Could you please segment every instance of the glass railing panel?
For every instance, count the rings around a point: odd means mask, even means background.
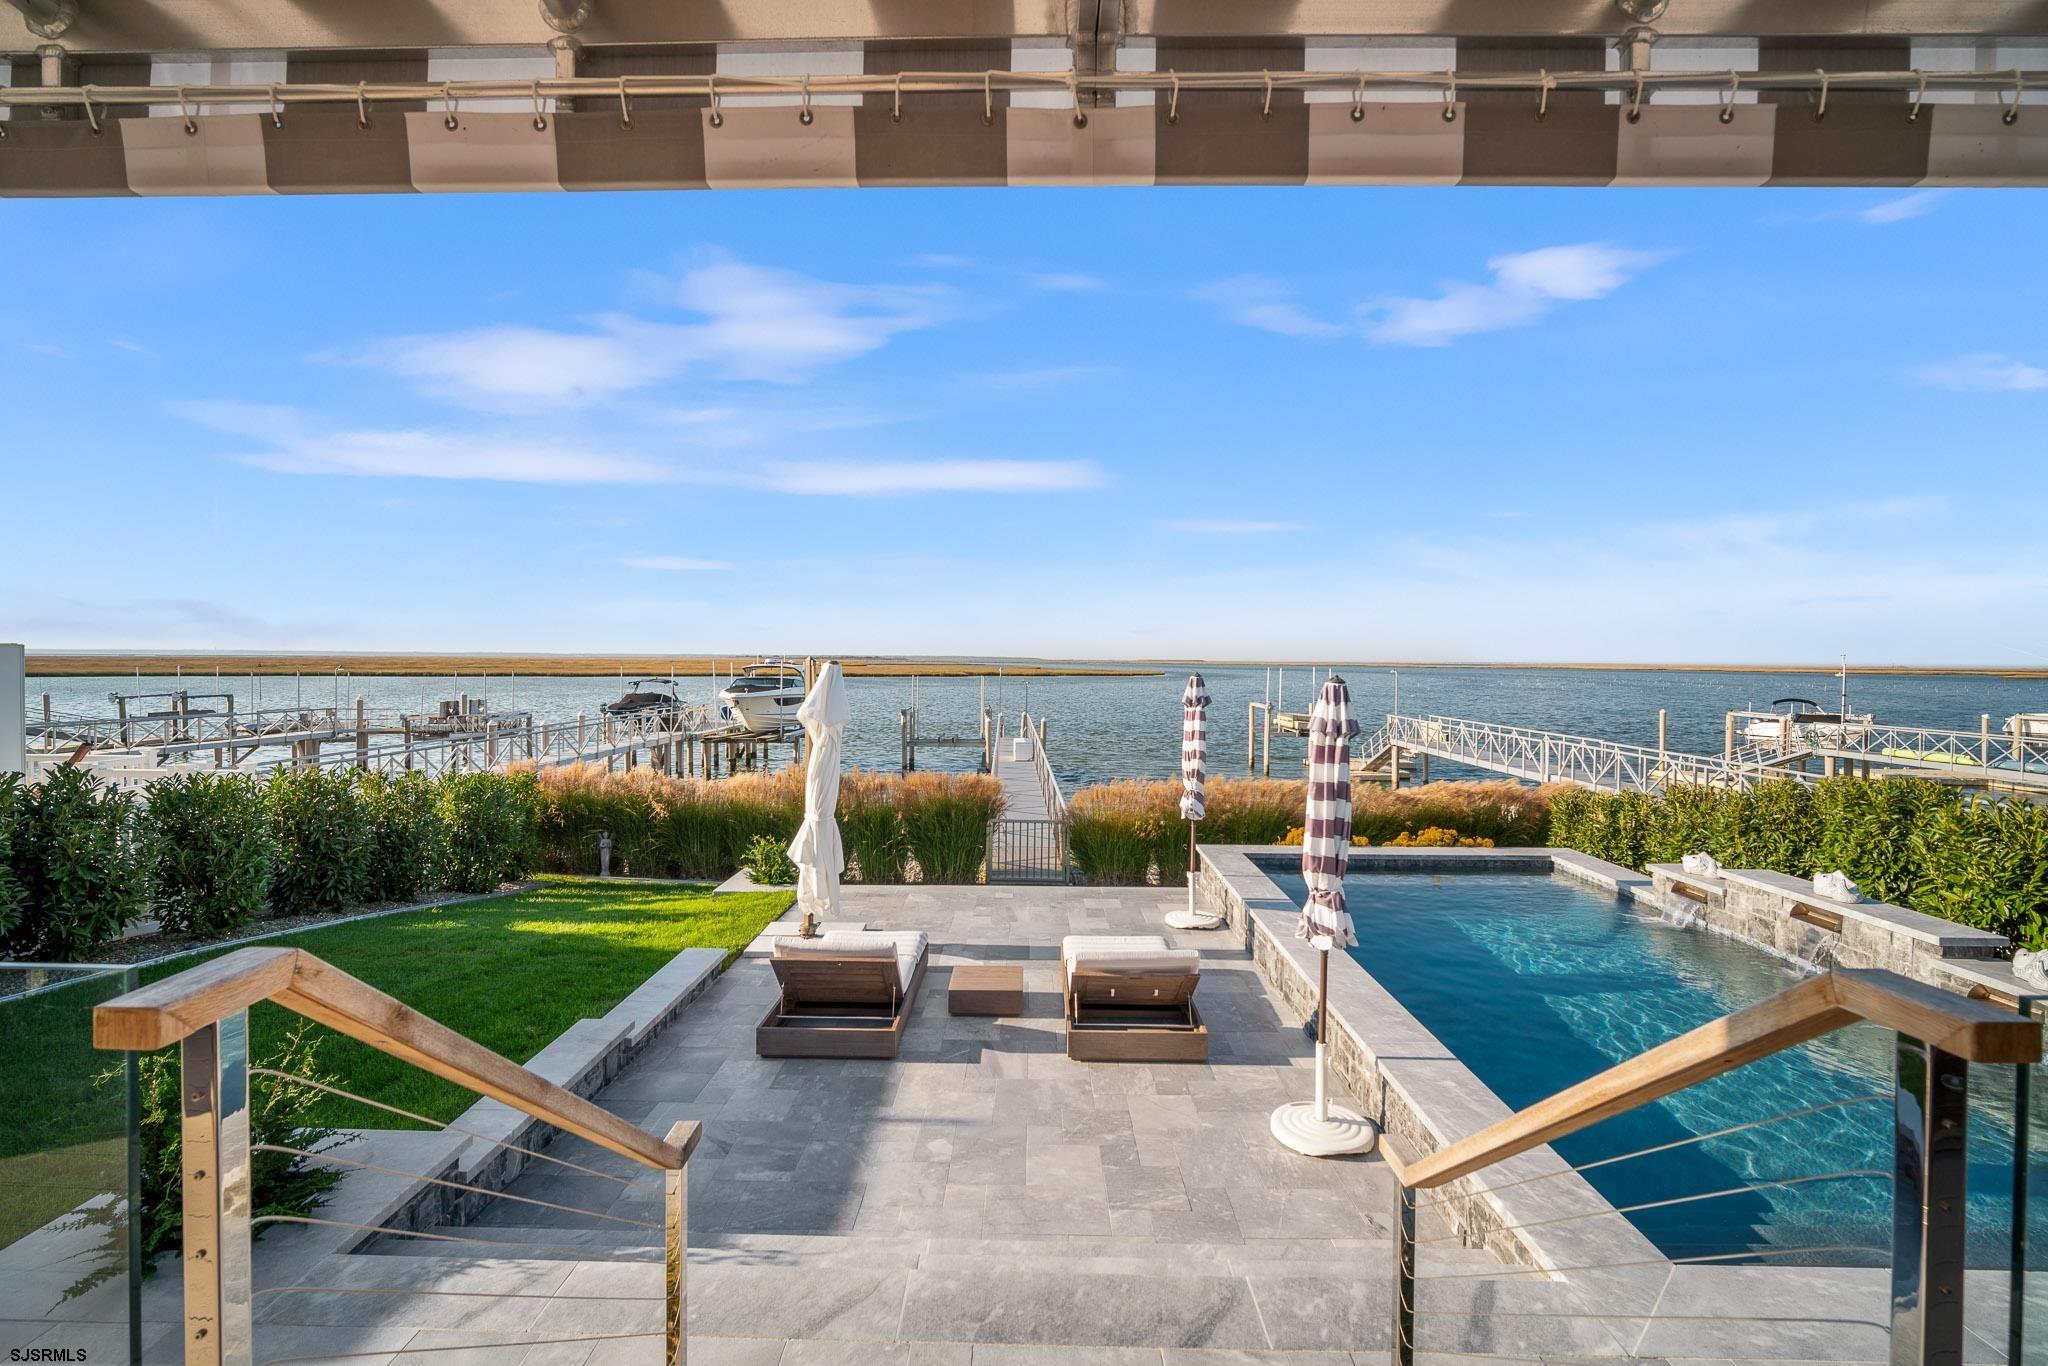
[[[92,1044],[93,1008],[135,986],[134,968],[0,962],[0,1331],[16,1361],[136,1362],[140,1356],[139,1246],[133,1235],[139,1167],[135,1062],[132,1055],[100,1052]],[[65,1352],[62,1356],[21,1355],[48,1351]]]

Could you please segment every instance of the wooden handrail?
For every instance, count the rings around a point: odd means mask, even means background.
[[[266,999],[388,1054],[644,1165],[668,1171],[682,1168],[701,1133],[695,1122],[684,1122],[666,1142],[456,1032],[305,951],[281,947],[249,947],[98,1005],[94,1013],[94,1046],[114,1050],[151,1050],[166,1047],[226,1016]]]
[[[2038,1021],[1884,971],[1837,969],[1708,1023],[1555,1094],[1442,1149],[1405,1165],[1390,1151],[1386,1157],[1400,1182],[1413,1189],[1435,1188],[1725,1072],[1865,1019],[1909,1035],[1971,1062],[2032,1064],[2042,1058],[2042,1027]]]

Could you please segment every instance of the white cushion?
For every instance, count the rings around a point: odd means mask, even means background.
[[[775,956],[782,958],[813,956],[844,958],[892,958],[896,965],[898,990],[907,991],[920,959],[926,951],[928,940],[924,931],[863,931],[824,934],[814,938],[789,937],[776,939],[773,945]]]
[[[1077,953],[1119,950],[1164,950],[1169,946],[1162,936],[1149,935],[1072,935],[1064,937],[1061,944],[1062,958],[1071,965]]]
[[[791,937],[779,938],[773,942],[776,955],[784,957],[806,955],[833,957],[892,957],[897,950],[889,937],[864,933],[822,934],[813,938]]]
[[[1199,974],[1200,952],[1194,949],[1173,949],[1162,946],[1155,948],[1085,948],[1069,955],[1068,964],[1070,974],[1079,970],[1153,974],[1194,975]]]

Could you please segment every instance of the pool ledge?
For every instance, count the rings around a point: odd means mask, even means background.
[[[1332,954],[1329,973],[1332,1067],[1410,1158],[1441,1149],[1513,1112],[1375,979],[1346,954]],[[1547,1145],[1436,1191],[1469,1243],[1520,1265],[1552,1270],[1631,1263],[1602,1277],[1603,1293],[1654,1296],[1673,1264]],[[1317,953],[1293,932],[1299,910],[1256,860],[1299,856],[1287,847],[1201,845],[1196,900],[1225,918],[1245,943],[1267,988],[1305,1015],[1313,1010]],[[1359,850],[1353,853],[1353,869],[1543,871],[1565,876],[1627,896],[1647,878],[1570,850],[1526,849]]]

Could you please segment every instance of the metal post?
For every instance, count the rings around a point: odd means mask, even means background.
[[[355,701],[354,716],[356,759],[356,764],[359,770],[367,770],[368,760],[369,737],[367,728],[365,699],[359,696]]]
[[[1389,790],[1398,790],[1401,784],[1401,748],[1396,744],[1389,744]]]
[[[2014,1125],[2015,1145],[2012,1182],[2013,1216],[2010,1221],[2009,1294],[2007,1348],[2009,1364],[2025,1362],[2025,1292],[2030,1258],[2028,1221],[2031,1151],[2031,1085],[2035,1068],[2027,1063],[2015,1067]],[[2018,1003],[2022,1016],[2035,1019],[2037,1000],[2023,997]]]
[[[1668,710],[1660,708],[1658,712],[1658,748],[1661,761],[1667,750],[1668,728]]]
[[[1990,733],[1991,729],[1989,714],[1980,714],[1980,725],[1981,765],[1987,769],[1991,766]]]
[[[247,1012],[240,1010],[190,1034],[181,1044],[181,1132],[183,1238],[184,1366],[248,1366],[251,1362],[251,1188]]]
[[[1262,717],[1262,776],[1271,777],[1271,743],[1273,724],[1273,708],[1269,706],[1264,711]]]
[[[1735,721],[1735,713],[1727,713],[1724,719],[1724,759],[1731,759],[1734,751]]]
[[[1935,1046],[1902,1033],[1898,1035],[1895,1101],[1891,1349],[1892,1366],[1960,1366],[1962,1362],[1968,1062]]]
[[[0,773],[22,773],[26,771],[25,692],[25,646],[0,643]],[[45,746],[55,747],[49,733],[50,717],[49,698],[44,694]]]
[[[687,1167],[676,1167],[664,1173],[664,1278],[665,1282],[664,1355],[665,1366],[684,1366],[687,1353],[686,1320],[687,1212]]]
[[[1393,1366],[1414,1366],[1415,1246],[1418,1202],[1416,1191],[1397,1182],[1396,1194],[1394,1264],[1395,1276],[1393,1354]]]

